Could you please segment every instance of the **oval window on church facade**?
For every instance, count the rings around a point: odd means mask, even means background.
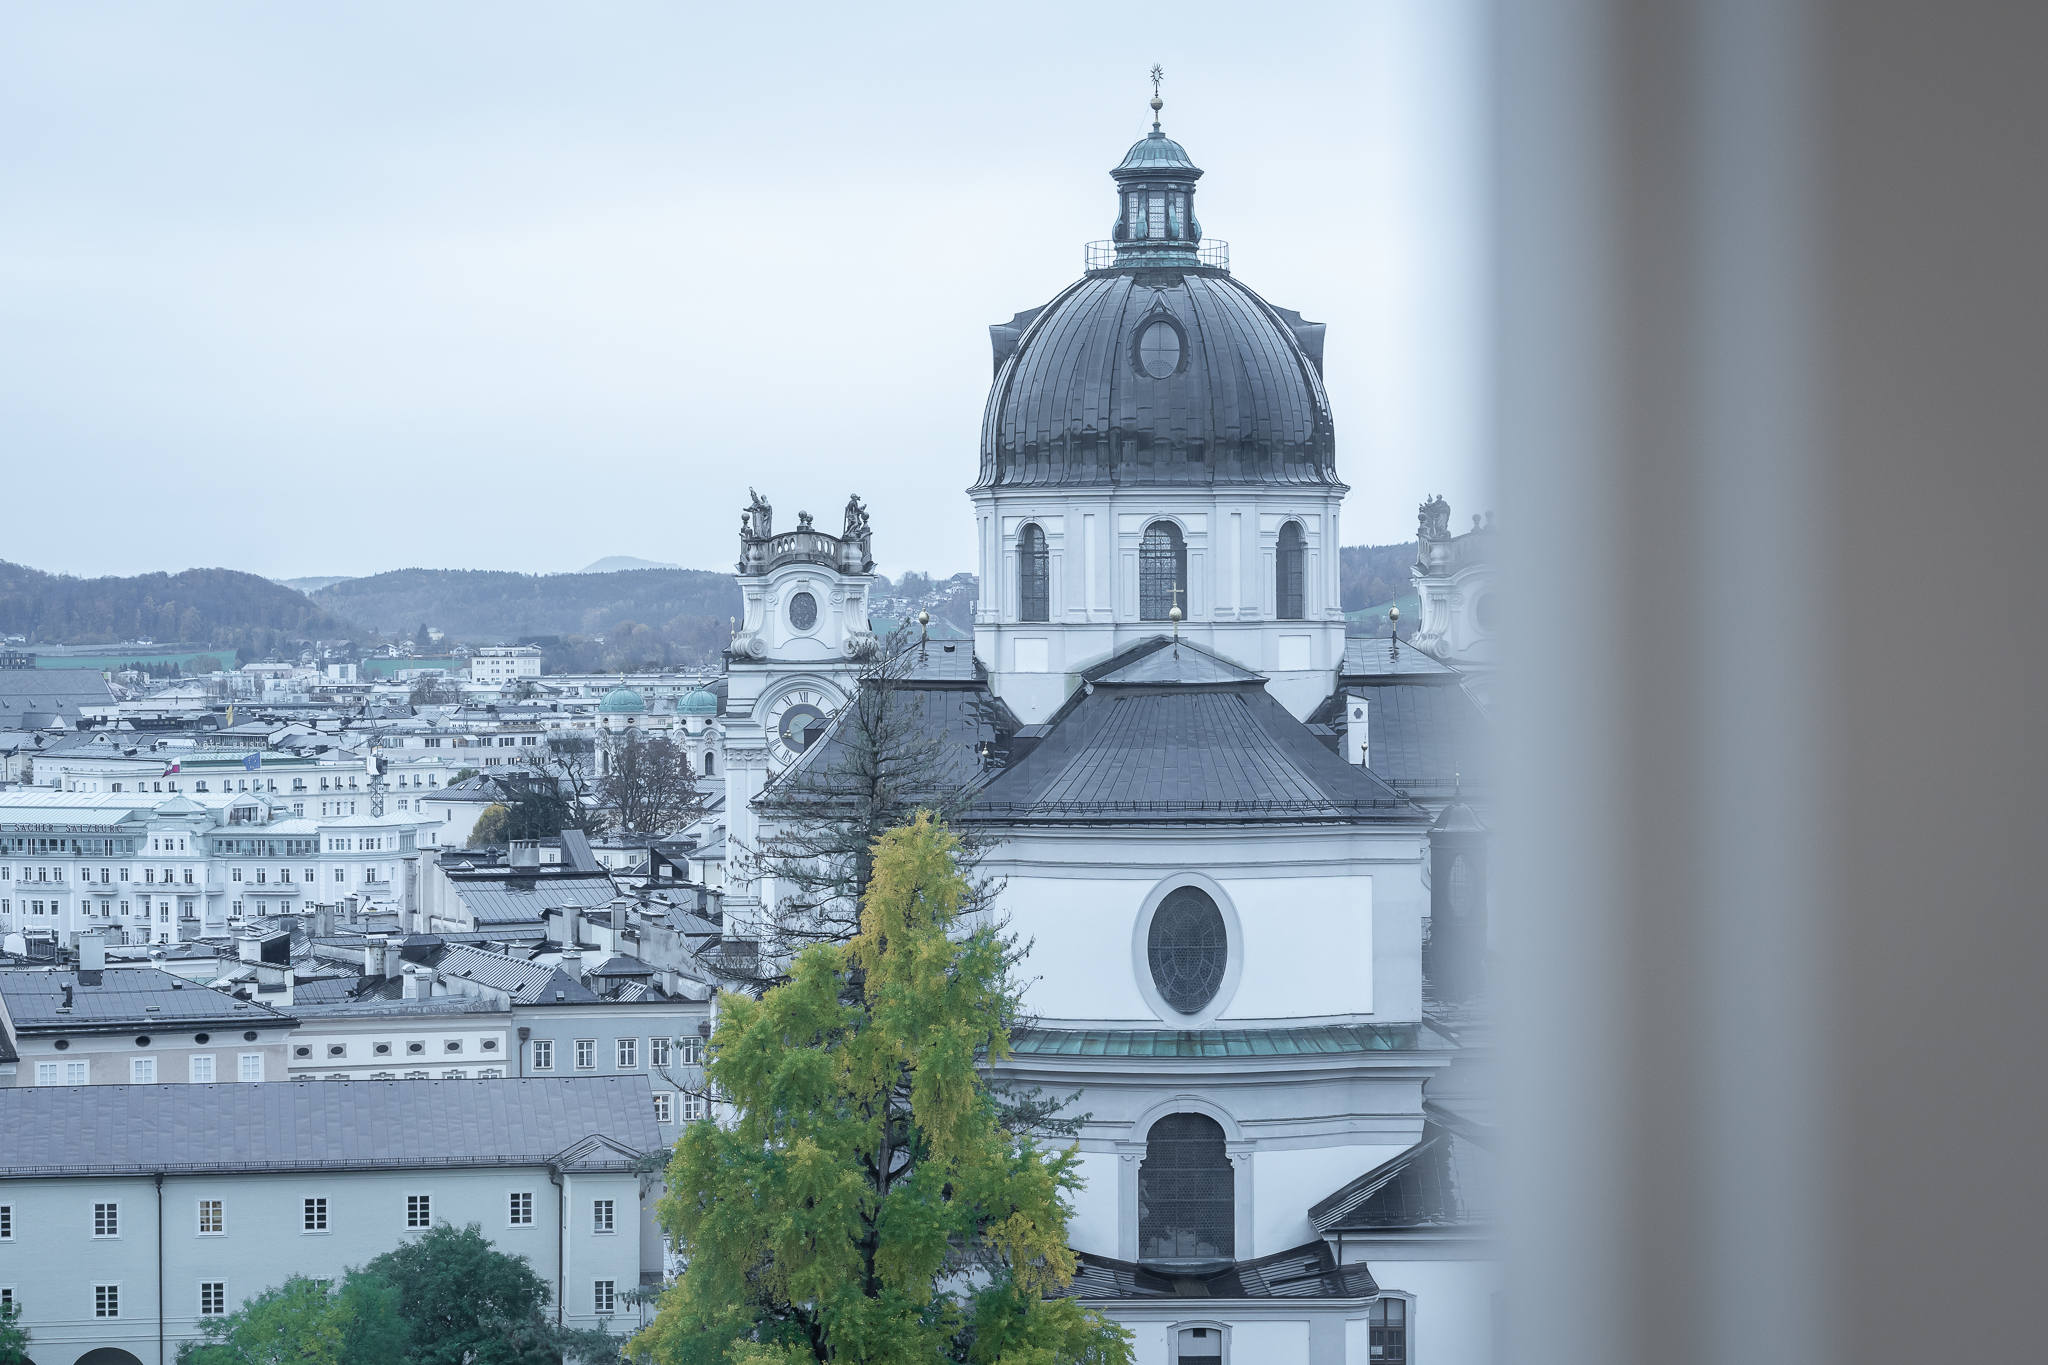
[[[1214,900],[1204,891],[1192,886],[1178,888],[1168,894],[1154,913],[1148,934],[1148,963],[1157,992],[1169,1007],[1184,1015],[1198,1014],[1215,998],[1224,978],[1228,952],[1226,924]]]
[[[796,629],[802,631],[810,630],[816,624],[818,612],[815,596],[807,592],[800,592],[791,598],[788,609],[788,614],[791,625]]]
[[[1143,329],[1137,340],[1136,355],[1139,368],[1148,378],[1163,379],[1172,376],[1180,367],[1183,345],[1180,333],[1170,322],[1159,320],[1151,323]]]

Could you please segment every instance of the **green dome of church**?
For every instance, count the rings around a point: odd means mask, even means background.
[[[598,709],[600,714],[643,714],[648,709],[641,693],[629,688],[621,687],[612,691],[603,698]]]
[[[716,696],[708,690],[699,689],[686,696],[678,705],[678,713],[687,716],[716,716],[718,709],[718,702]]]

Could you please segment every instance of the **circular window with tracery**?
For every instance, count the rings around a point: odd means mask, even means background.
[[[1181,334],[1172,324],[1163,320],[1158,320],[1145,327],[1139,336],[1136,351],[1139,368],[1149,377],[1159,379],[1170,377],[1179,370],[1183,349]]]
[[[799,592],[791,598],[788,608],[788,617],[793,627],[801,631],[810,629],[816,624],[818,612],[815,596],[807,592]]]
[[[1148,934],[1148,962],[1157,992],[1169,1007],[1184,1015],[1196,1015],[1213,1000],[1221,986],[1227,962],[1227,933],[1223,918],[1214,900],[1198,887],[1181,887],[1169,893],[1154,913]]]

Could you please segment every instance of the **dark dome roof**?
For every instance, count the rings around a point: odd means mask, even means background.
[[[1268,304],[1222,270],[1120,270],[1093,271],[1045,306],[992,329],[998,370],[985,414],[978,486],[1050,486],[1335,484],[1333,426],[1320,374],[1322,327]],[[1137,338],[1159,319],[1172,321],[1183,343],[1179,368],[1166,378],[1152,378],[1139,366]]]
[[[1182,146],[1164,135],[1155,123],[1153,132],[1133,145],[1117,170],[1196,169]]]

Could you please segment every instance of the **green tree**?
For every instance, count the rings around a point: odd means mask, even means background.
[[[29,1332],[18,1323],[23,1306],[18,1299],[0,1307],[0,1365],[26,1365],[30,1358],[28,1354],[30,1339]]]
[[[548,1282],[535,1273],[525,1258],[497,1251],[475,1223],[461,1229],[443,1223],[411,1241],[370,1261],[362,1270],[394,1286],[398,1313],[408,1327],[408,1365],[557,1365],[565,1356],[587,1362],[618,1359],[620,1339],[598,1329],[570,1329],[557,1324],[546,1310],[553,1297]]]
[[[1071,1298],[1046,1298],[1073,1278],[1066,1194],[1079,1187],[1075,1150],[1044,1151],[1029,1132],[1008,1128],[981,1071],[983,1058],[1009,1056],[1008,1025],[1017,1013],[1009,947],[992,927],[968,928],[959,918],[974,889],[957,864],[958,840],[927,811],[879,839],[855,937],[846,944],[814,944],[797,956],[787,981],[756,998],[727,994],[706,1075],[739,1112],[729,1128],[705,1120],[687,1128],[673,1155],[659,1218],[689,1262],[630,1349],[663,1365],[738,1365],[742,1362],[858,1361],[870,1365],[948,1361],[992,1365],[1128,1365],[1129,1334]]]
[[[398,1311],[398,1289],[366,1270],[351,1270],[339,1283],[297,1275],[243,1303],[234,1313],[200,1322],[201,1340],[181,1344],[177,1358],[179,1365],[382,1365],[404,1365],[407,1360],[407,1325]]]
[[[512,812],[506,804],[499,802],[488,806],[481,812],[468,840],[468,847],[506,847]]]

